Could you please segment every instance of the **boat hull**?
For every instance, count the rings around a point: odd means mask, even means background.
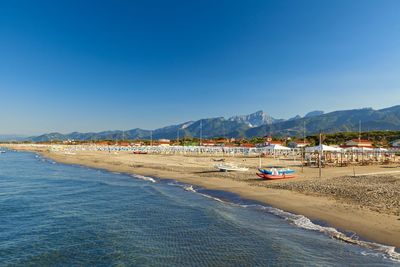
[[[292,174],[296,171],[292,170],[288,169],[290,170],[278,170],[279,175],[288,174]],[[259,169],[260,172],[264,174],[272,175],[272,171],[264,169]]]
[[[234,166],[227,164],[218,164],[214,166],[222,172],[235,171],[239,171],[243,172],[248,171],[248,168],[242,167]]]
[[[275,175],[266,174],[262,173],[256,173],[259,177],[267,180],[271,180],[288,179],[295,178],[296,176],[291,174]]]

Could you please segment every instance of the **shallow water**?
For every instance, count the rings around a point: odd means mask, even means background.
[[[286,214],[274,209],[243,200],[232,194],[195,188],[169,180],[164,181],[109,172],[83,167],[55,163],[34,154],[9,151],[0,155],[0,265],[27,266],[54,266],[87,265],[108,266],[112,265],[125,266],[260,266],[272,265],[285,266],[398,266],[399,262],[389,259],[387,254],[339,241],[319,231],[307,230],[297,226]]]

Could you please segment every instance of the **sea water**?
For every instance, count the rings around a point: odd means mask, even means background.
[[[312,223],[307,218],[285,212],[242,199],[233,194],[202,189],[169,180],[160,180],[155,178],[115,173],[80,166],[60,164],[31,153],[8,151],[0,156],[0,266],[191,266],[398,266],[400,262],[390,257],[397,253],[388,253],[383,246],[376,249],[350,244],[333,238],[325,228]]]

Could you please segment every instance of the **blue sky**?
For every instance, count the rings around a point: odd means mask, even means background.
[[[2,0],[0,6],[0,133],[35,134],[45,132],[97,131],[110,129],[155,128],[194,119],[250,113],[261,109],[277,118],[286,118],[318,109],[327,111],[367,107],[380,108],[400,104],[400,1],[348,1],[315,1],[309,0],[275,1],[94,1],[10,1]]]

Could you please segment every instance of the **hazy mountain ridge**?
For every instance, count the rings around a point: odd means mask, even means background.
[[[324,111],[319,110],[315,110],[315,111],[308,112],[304,117],[306,118],[308,117],[312,117],[322,115],[324,114]]]
[[[306,134],[314,134],[320,131],[327,133],[342,131],[358,131],[359,121],[361,121],[362,131],[375,130],[400,130],[400,105],[378,110],[370,108],[336,111],[328,113],[324,113],[321,111],[314,111],[309,113],[303,117],[297,116],[291,119],[285,120],[276,119],[268,115],[262,111],[258,111],[248,115],[234,116],[227,119],[220,117],[197,120],[174,125],[167,126],[150,131],[137,128],[126,131],[105,131],[97,133],[84,133],[74,132],[69,134],[51,133],[33,137],[27,138],[27,140],[35,142],[57,140],[116,140],[127,139],[131,140],[140,139],[155,139],[164,138],[173,139],[187,137],[200,137],[200,134],[203,138],[222,137],[245,137],[249,138],[257,136],[263,136],[268,134],[279,135],[301,136],[304,131],[304,124]]]
[[[228,120],[233,121],[240,123],[244,123],[248,125],[250,127],[257,127],[266,124],[271,124],[276,122],[280,120],[278,120],[265,113],[263,113],[265,112],[261,110],[254,113],[247,115],[242,115],[234,116],[228,119]]]
[[[358,131],[359,127],[359,123],[361,120],[361,126],[363,131],[378,130],[400,130],[400,105],[379,110],[375,110],[371,108],[356,109],[350,110],[336,111],[315,116],[301,118],[294,120],[290,120],[261,127],[250,129],[246,132],[246,136],[259,136],[265,133],[284,135],[301,135],[305,129],[306,134],[314,134],[320,132],[330,133],[342,131]]]

